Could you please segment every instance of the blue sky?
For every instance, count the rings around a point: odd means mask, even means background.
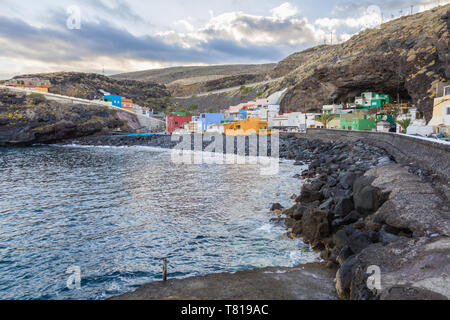
[[[104,69],[107,74],[182,65],[209,65],[213,64],[277,62],[290,54],[325,42],[330,43],[332,32],[334,43],[345,41],[354,34],[366,28],[374,27],[390,19],[410,13],[412,4],[415,13],[438,5],[439,0],[380,0],[376,1],[326,0],[182,0],[149,1],[139,0],[62,0],[58,1],[40,0],[2,0],[0,14],[0,80],[25,73],[64,71],[100,72]],[[440,0],[441,5],[450,1]]]

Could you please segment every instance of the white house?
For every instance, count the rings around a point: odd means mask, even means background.
[[[217,124],[208,124],[206,132],[209,133],[215,133],[224,134],[224,131],[225,123],[221,123]]]
[[[439,97],[434,100],[433,117],[428,125],[432,127],[434,133],[439,134],[450,134],[450,85],[444,88],[443,97]]]
[[[322,108],[323,113],[326,114],[339,114],[344,113],[344,106],[341,104],[337,105],[333,104],[334,105],[324,105]]]
[[[427,136],[433,134],[433,130],[432,126],[428,125],[427,124],[426,120],[422,117],[420,117],[419,113],[416,108],[410,108],[407,114],[403,114],[397,117],[397,120],[403,120],[408,118],[411,119],[411,123],[409,127],[407,129],[407,134],[411,135],[414,134],[418,134],[423,136]]]
[[[316,122],[315,118],[318,114],[313,113],[309,113],[305,114],[300,112],[290,112],[279,115],[273,119],[273,128],[283,129],[285,130],[292,129],[305,130],[305,125],[307,129],[308,128],[313,128],[323,125]]]

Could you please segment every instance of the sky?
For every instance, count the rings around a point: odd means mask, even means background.
[[[450,0],[380,0],[376,1],[356,0],[197,0],[66,0],[53,1],[46,0],[0,0],[0,79],[8,79],[19,74],[45,72],[72,71],[112,74],[183,65],[250,64],[277,62],[291,54],[319,44],[340,43],[364,29],[375,27],[393,18],[426,10],[439,5],[450,3]]]

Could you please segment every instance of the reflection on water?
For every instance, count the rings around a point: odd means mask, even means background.
[[[278,176],[260,176],[257,166],[239,165],[178,165],[170,162],[170,152],[142,147],[123,148],[79,147],[42,147],[26,149],[0,149],[0,299],[102,299],[132,290],[143,284],[161,279],[161,259],[167,257],[169,262],[168,277],[180,277],[269,266],[290,266],[315,260],[318,256],[297,240],[281,240],[282,228],[267,223],[272,216],[267,210],[274,201],[289,205],[289,196],[298,190],[298,180],[291,177],[296,173],[291,163],[282,163]],[[66,286],[68,275],[65,271],[72,266],[79,266],[81,270],[81,290],[69,290]]]

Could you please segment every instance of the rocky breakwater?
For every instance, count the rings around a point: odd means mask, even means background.
[[[55,143],[66,139],[70,139],[98,134],[105,134],[117,128],[126,131],[130,130],[129,125],[119,118],[116,111],[110,110],[106,107],[101,107],[81,105],[74,105],[60,104],[54,101],[46,100],[42,95],[34,94],[27,96],[24,94],[11,92],[6,90],[0,93],[0,147],[25,146],[29,146],[35,144]]]
[[[338,268],[335,281],[337,292],[342,299],[448,299],[450,295],[450,214],[448,197],[450,192],[447,182],[437,181],[432,174],[418,168],[405,167],[395,163],[385,151],[360,141],[334,144],[313,140],[290,138],[281,143],[281,154],[290,159],[295,159],[298,166],[309,162],[309,168],[298,175],[305,181],[297,198],[293,207],[285,209],[275,204],[272,209],[280,216],[272,220],[285,223],[288,229],[286,236],[294,238],[302,238],[315,249],[321,250],[321,256],[330,268]],[[377,278],[369,278],[373,266],[379,268],[381,285],[368,286],[367,282]]]

